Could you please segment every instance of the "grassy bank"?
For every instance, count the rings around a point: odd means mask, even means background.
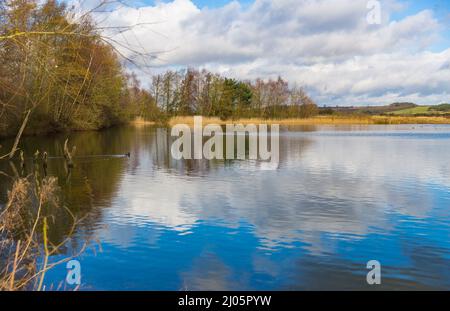
[[[403,109],[390,112],[388,113],[391,114],[401,116],[445,116],[449,114],[450,114],[450,105],[448,104],[439,104],[441,105],[429,106],[418,106],[406,109]]]
[[[315,116],[317,117],[305,118],[270,119],[254,118],[246,118],[234,120],[221,120],[220,118],[210,117],[203,117],[203,124],[216,124],[223,125],[232,123],[249,124],[269,124],[292,125],[359,125],[382,124],[450,124],[450,118],[442,117],[410,116],[412,117],[398,116]],[[177,124],[184,124],[193,125],[194,120],[192,116],[180,116],[171,118],[168,122],[170,126]]]
[[[129,123],[132,125],[139,127],[141,126],[154,125],[157,123],[153,121],[151,121],[145,120],[145,119],[141,117],[138,117]]]
[[[434,112],[429,110],[430,106],[418,106],[416,107],[398,110],[391,112],[390,113],[394,115],[408,115],[406,116],[412,115],[412,116],[416,114],[431,114]]]

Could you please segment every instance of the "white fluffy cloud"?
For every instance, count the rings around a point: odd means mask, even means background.
[[[395,0],[381,0],[382,25],[369,25],[366,21],[368,0],[255,0],[252,4],[244,6],[236,1],[222,7],[211,9],[198,7],[190,0],[176,0],[139,7],[119,7],[111,13],[97,13],[96,18],[109,25],[132,25],[140,23],[155,23],[140,26],[114,37],[119,43],[147,52],[155,52],[156,58],[147,58],[145,62],[153,66],[155,71],[189,66],[204,68],[242,79],[284,77],[292,83],[304,85],[320,105],[344,105],[385,104],[395,101],[414,101],[418,103],[436,103],[450,100],[450,48],[437,50],[431,47],[439,41],[443,26],[431,10],[425,10],[394,20],[391,14],[401,12],[405,5]],[[118,49],[132,58],[132,53],[118,45]],[[147,79],[142,72],[143,81]]]

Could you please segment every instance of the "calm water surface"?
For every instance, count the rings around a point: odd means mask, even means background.
[[[283,128],[280,139],[280,165],[271,171],[263,161],[177,161],[170,157],[171,138],[167,129],[147,127],[139,128],[126,127],[97,132],[71,134],[70,141],[78,147],[76,166],[70,175],[66,173],[62,158],[50,158],[49,175],[59,176],[62,202],[82,221],[70,242],[52,261],[67,257],[88,242],[88,249],[78,258],[82,269],[82,290],[271,290],[374,289],[366,284],[367,262],[374,259],[382,264],[382,284],[377,289],[450,289],[450,126],[332,126]],[[37,149],[48,150],[52,156],[61,156],[65,136],[39,138],[28,137],[23,140],[24,149],[29,156]],[[71,227],[71,219],[63,219],[51,227],[50,237],[55,243],[64,239]],[[63,282],[67,271],[63,265],[47,273],[46,286]],[[0,200],[4,202],[9,181],[0,175]],[[11,174],[11,166],[3,161],[0,169]],[[131,151],[131,158],[119,156]]]

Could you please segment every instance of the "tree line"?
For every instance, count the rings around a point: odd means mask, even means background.
[[[26,131],[34,133],[65,129],[98,129],[126,121],[135,110],[130,100],[129,77],[124,71],[120,61],[120,57],[109,41],[105,39],[88,14],[77,14],[62,2],[49,0],[40,5],[36,0],[2,0],[0,6],[0,133],[4,135],[15,134],[28,112],[31,112]]]
[[[223,119],[245,117],[279,118],[284,117],[308,117],[317,113],[317,107],[302,88],[289,86],[281,77],[275,80],[240,81],[203,70],[189,69],[165,72],[152,77],[150,87],[144,89],[134,74],[127,73],[123,64],[126,58],[114,48],[113,39],[104,37],[101,30],[92,19],[89,13],[81,14],[60,1],[48,0],[43,3],[36,0],[1,0],[0,5],[0,136],[16,134],[24,125],[24,131],[32,134],[69,129],[98,129],[125,122],[138,116],[157,121],[165,120],[171,116],[200,114],[207,116],[217,116]],[[118,34],[125,29],[120,28]]]
[[[168,71],[162,74],[153,76],[150,89],[150,94],[156,105],[167,116],[180,115],[191,115],[216,116],[223,119],[249,117],[276,118],[296,117],[303,118],[310,117],[318,113],[317,106],[301,87],[294,86],[290,87],[288,82],[279,77],[275,80],[267,80],[257,79],[253,81],[242,81],[225,77],[205,70],[190,69],[176,71]]]

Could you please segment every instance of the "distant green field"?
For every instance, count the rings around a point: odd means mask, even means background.
[[[389,113],[396,115],[406,115],[425,114],[436,114],[436,111],[431,111],[429,110],[430,106],[419,106],[415,107],[406,109],[403,109],[391,112]]]

